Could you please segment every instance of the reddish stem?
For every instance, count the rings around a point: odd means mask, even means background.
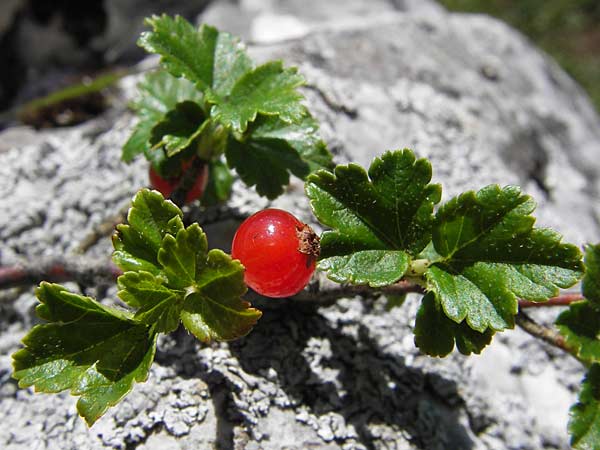
[[[543,302],[535,302],[524,300],[519,300],[519,309],[539,307],[558,306],[569,306],[571,303],[585,299],[581,294],[576,293],[569,293],[560,295]]]
[[[93,264],[76,257],[70,257],[68,262],[61,259],[53,259],[42,261],[36,261],[36,264],[29,264],[17,266],[8,266],[0,267],[0,289],[7,289],[15,287],[34,285],[42,281],[58,282],[73,281],[79,282],[86,285],[94,285],[104,281],[114,281],[122,272],[115,266],[111,263]]]

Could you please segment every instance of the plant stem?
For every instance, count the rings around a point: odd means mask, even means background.
[[[73,251],[76,254],[82,254],[86,252],[99,241],[99,240],[113,232],[116,226],[121,223],[124,222],[131,204],[128,201],[117,213],[108,217],[101,223],[96,226],[77,246]]]
[[[569,306],[571,303],[585,299],[581,294],[575,293],[567,293],[551,298],[544,302],[535,302],[524,300],[519,300],[519,309],[528,308],[538,307],[559,306]]]
[[[576,350],[570,347],[566,342],[563,336],[553,329],[540,324],[535,321],[521,310],[520,309],[515,318],[515,323],[526,332],[532,336],[566,352],[575,358],[579,361]]]
[[[320,287],[317,289],[312,289],[304,290],[289,299],[295,302],[311,303],[323,306],[328,306],[334,304],[337,300],[354,296],[371,297],[375,297],[381,295],[400,295],[408,293],[418,293],[422,294],[426,291],[419,285],[408,281],[399,281],[401,282],[381,288],[373,288],[366,285],[349,285],[345,284],[339,285],[333,285],[330,287]]]
[[[34,285],[42,281],[58,282],[73,281],[89,286],[97,285],[107,282],[113,282],[122,273],[119,269],[111,263],[92,263],[80,257],[70,257],[68,262],[61,258],[50,259],[16,266],[10,266],[0,267],[0,289],[7,289],[15,287]]]

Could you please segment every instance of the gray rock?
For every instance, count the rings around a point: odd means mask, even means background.
[[[518,331],[503,333],[480,357],[434,359],[421,355],[413,345],[412,328],[419,299],[411,295],[403,307],[386,312],[383,300],[344,299],[329,307],[314,308],[283,301],[256,301],[265,313],[253,333],[237,342],[202,345],[182,330],[160,339],[157,357],[149,378],[89,430],[76,415],[74,399],[65,394],[49,396],[18,389],[10,378],[10,354],[33,321],[33,292],[0,293],[16,300],[1,303],[0,342],[0,447],[8,449],[100,449],[104,448],[175,449],[221,448],[230,449],[520,449],[567,448],[566,412],[582,372],[573,361]],[[365,165],[385,149],[409,147],[432,160],[435,180],[444,183],[446,199],[462,190],[478,188],[490,183],[517,183],[537,198],[539,223],[553,227],[577,244],[599,240],[597,201],[600,164],[600,121],[580,89],[553,63],[512,30],[488,17],[447,14],[429,2],[397,2],[397,11],[389,3],[385,13],[331,20],[312,9],[305,14],[291,2],[274,2],[270,14],[294,17],[310,31],[300,40],[284,34],[250,49],[257,59],[283,58],[288,64],[296,64],[309,81],[304,93],[338,162],[356,161]],[[131,130],[133,117],[124,108],[134,79],[123,82],[124,98],[102,117],[70,129],[25,133],[26,145],[2,145],[0,152],[1,263],[66,253],[109,213],[122,206],[147,179],[143,161],[126,166],[118,161],[120,147]],[[294,180],[287,195],[269,204],[292,210],[305,220],[313,222],[299,182]],[[267,203],[237,183],[231,204],[245,212],[264,207]],[[111,246],[107,238],[90,251],[91,258],[108,258]],[[224,243],[231,234],[231,222],[222,229]],[[103,296],[108,303],[116,295],[113,287]],[[431,8],[425,11],[411,10],[416,5]],[[540,320],[551,321],[549,314],[541,313]],[[13,129],[10,142],[18,142]]]

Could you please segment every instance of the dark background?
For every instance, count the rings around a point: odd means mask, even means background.
[[[31,100],[41,98],[52,92],[80,83],[85,76],[93,78],[120,67],[128,67],[144,57],[144,52],[135,45],[136,38],[143,29],[143,18],[153,13],[178,13],[193,21],[211,1],[210,0],[1,0],[0,6],[0,111],[14,110]],[[600,0],[439,0],[450,10],[491,14],[504,20],[524,33],[551,55],[586,89],[599,111],[600,108]],[[235,3],[239,0],[212,0]],[[16,117],[26,123],[28,118]],[[90,109],[102,109],[93,104]],[[9,115],[12,120],[16,114]]]

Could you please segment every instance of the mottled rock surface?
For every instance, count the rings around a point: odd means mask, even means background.
[[[252,334],[236,342],[203,346],[182,330],[161,339],[150,377],[89,430],[76,415],[75,400],[67,395],[34,395],[32,390],[19,390],[10,378],[10,354],[18,348],[20,339],[35,320],[33,291],[0,292],[0,448],[7,449],[323,449],[568,449],[566,430],[567,413],[583,370],[574,362],[517,330],[499,335],[480,357],[451,356],[442,360],[422,356],[413,345],[412,328],[419,298],[411,296],[403,307],[386,312],[384,299],[368,302],[353,297],[321,309],[282,301],[258,301],[265,314]],[[580,89],[553,63],[512,30],[488,17],[447,14],[431,2],[378,2],[357,10],[336,20],[315,5],[303,11],[298,2],[269,2],[270,9],[246,15],[253,2],[212,6],[229,10],[225,16],[216,8],[205,13],[226,28],[225,17],[255,43],[250,50],[257,59],[280,58],[298,66],[309,82],[304,91],[309,107],[322,122],[322,132],[339,162],[356,161],[364,165],[385,149],[409,147],[432,160],[435,180],[444,184],[445,197],[490,183],[519,184],[537,199],[539,223],[554,227],[576,244],[599,240],[598,203],[600,160],[600,121]],[[0,135],[0,231],[2,264],[67,253],[108,214],[122,206],[147,179],[143,160],[127,166],[118,161],[119,152],[134,120],[124,107],[135,80],[123,81],[123,98],[102,116],[76,128],[37,132],[27,129],[9,129]],[[283,34],[280,39],[251,33],[253,23],[266,14],[294,21],[296,35]],[[313,221],[299,181],[295,180],[286,195],[271,204],[291,210],[308,222]],[[237,184],[231,204],[243,211],[254,211],[267,203]],[[235,224],[228,222],[207,228],[210,244],[226,246]],[[110,244],[107,238],[88,252],[91,258],[109,258]],[[86,288],[86,292],[114,303],[115,289]],[[539,313],[540,320],[550,321],[553,313]]]

